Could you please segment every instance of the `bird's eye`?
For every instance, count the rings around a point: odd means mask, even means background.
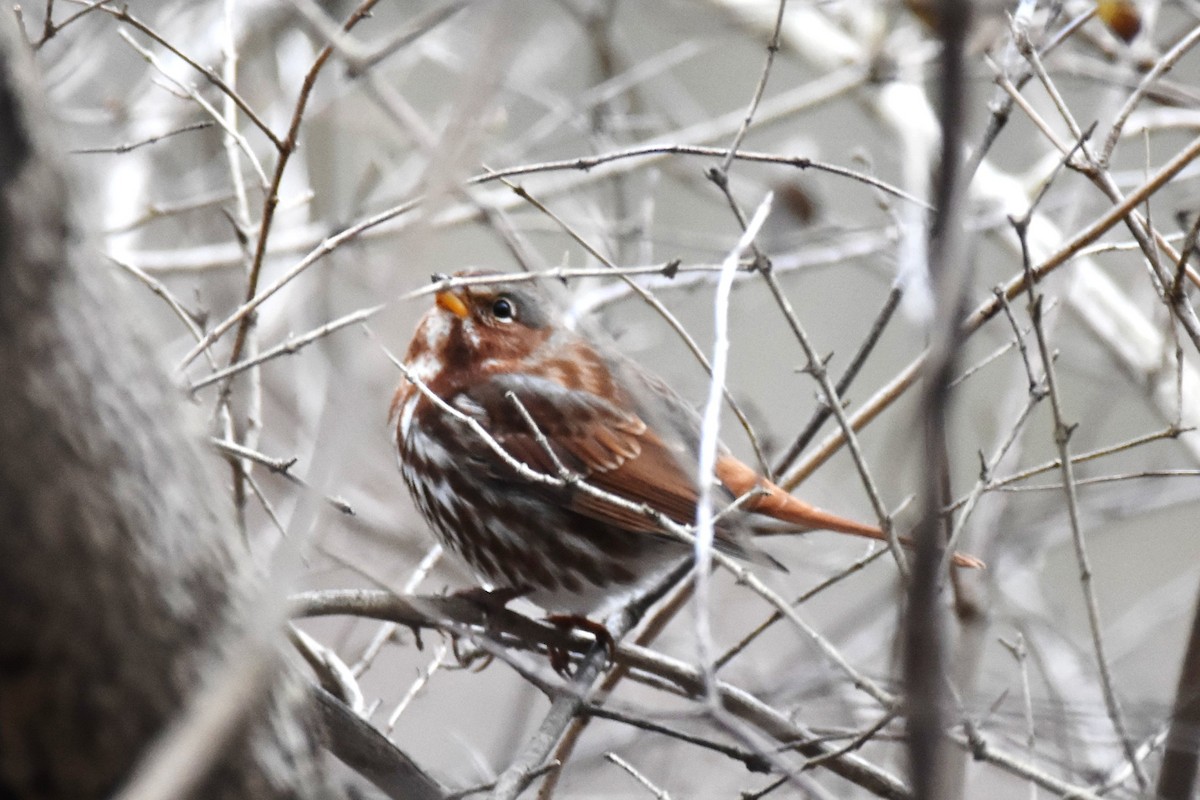
[[[498,297],[493,303],[491,311],[494,318],[502,322],[511,322],[515,320],[516,316],[516,309],[512,301],[507,297]]]

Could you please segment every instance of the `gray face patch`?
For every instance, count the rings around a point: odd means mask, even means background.
[[[550,317],[545,306],[548,300],[538,293],[521,288],[514,287],[499,291],[495,294],[496,299],[503,298],[508,300],[513,306],[515,313],[515,321],[531,329],[542,329],[550,322]]]

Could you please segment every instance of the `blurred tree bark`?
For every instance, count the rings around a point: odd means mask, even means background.
[[[200,426],[184,418],[179,396],[128,313],[111,273],[84,241],[70,210],[67,186],[25,45],[10,10],[0,15],[0,798],[101,798],[122,787],[154,738],[179,717],[201,686],[225,676],[251,623],[252,572],[212,465],[200,450]],[[207,798],[303,798],[328,796],[316,744],[296,712],[302,692],[291,682],[271,679],[276,688],[239,711],[231,732],[211,740],[194,795]]]
[[[1195,787],[1200,756],[1200,598],[1198,598],[1191,631],[1182,664],[1161,768],[1157,785],[1157,796],[1169,800],[1184,800],[1195,797]]]

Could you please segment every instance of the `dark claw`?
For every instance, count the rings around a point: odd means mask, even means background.
[[[567,650],[555,647],[550,647],[548,652],[550,664],[556,673],[563,678],[570,678],[570,654]]]

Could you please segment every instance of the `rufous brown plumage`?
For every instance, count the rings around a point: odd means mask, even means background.
[[[633,362],[568,328],[548,292],[532,283],[504,283],[499,274],[495,283],[474,282],[437,292],[435,306],[421,319],[405,359],[410,373],[452,409],[477,422],[517,462],[545,475],[558,476],[562,467],[596,489],[629,502],[620,504],[574,486],[528,480],[462,419],[442,408],[410,381],[404,380],[392,403],[392,418],[403,476],[416,503],[441,540],[491,586],[528,591],[533,600],[552,612],[597,613],[607,610],[688,554],[688,547],[668,535],[640,508],[647,507],[680,524],[694,524],[698,499],[696,471],[700,424],[695,413],[671,387]],[[715,467],[722,507],[747,494],[736,513],[721,516],[714,533],[720,550],[751,560],[772,561],[747,540],[758,520],[772,519],[794,530],[826,530],[883,540],[881,529],[831,514],[795,498],[723,449]],[[980,566],[971,556],[954,554],[957,566]]]

